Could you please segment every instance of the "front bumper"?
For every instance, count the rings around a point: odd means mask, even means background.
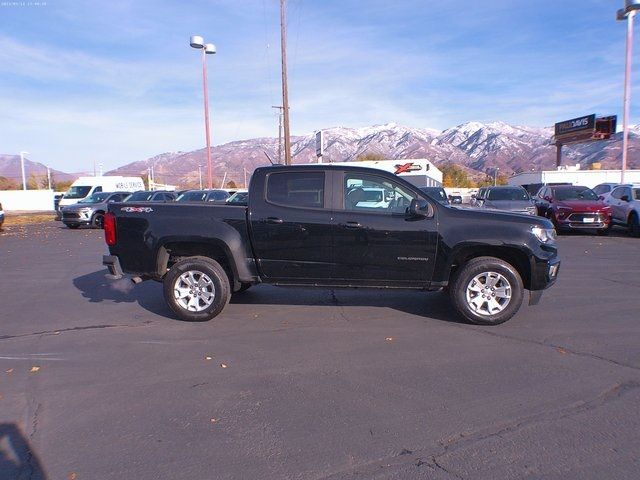
[[[550,259],[546,260],[537,259],[532,265],[531,280],[529,305],[536,305],[539,301],[542,295],[543,291],[551,286],[556,282],[561,263],[560,259],[556,255]]]
[[[604,229],[608,227],[611,221],[611,216],[601,212],[596,213],[588,212],[583,213],[579,212],[574,212],[563,217],[563,216],[556,215],[556,224],[559,229],[575,230],[588,229]]]
[[[103,255],[103,265],[107,267],[109,273],[105,275],[107,279],[113,280],[117,280],[123,278],[124,274],[120,265],[119,258],[114,255]]]

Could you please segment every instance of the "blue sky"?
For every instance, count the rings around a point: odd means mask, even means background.
[[[0,1],[0,153],[31,152],[27,157],[69,172],[92,170],[94,161],[108,169],[168,151],[191,150],[204,146],[201,64],[200,53],[188,46],[189,35],[198,33],[217,46],[218,54],[208,58],[213,144],[261,136],[277,136],[277,114],[270,106],[280,104],[279,0],[145,1]],[[414,127],[443,129],[469,121],[501,121],[542,127],[586,113],[617,114],[621,124],[625,24],[614,20],[623,0],[494,0],[472,1],[424,0],[288,0],[288,59],[292,134],[302,134],[334,126],[355,127],[392,122]],[[640,121],[640,45],[635,44],[632,124]]]

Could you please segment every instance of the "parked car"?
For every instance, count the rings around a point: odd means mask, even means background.
[[[448,196],[448,197],[450,204],[462,204],[462,200],[463,200],[461,195],[452,195],[454,194]]]
[[[224,203],[230,196],[227,191],[219,189],[215,189],[211,190],[189,190],[182,193],[176,199],[177,202],[217,202]]]
[[[617,185],[610,194],[605,198],[604,202],[612,208],[612,225],[626,226],[630,234],[636,237],[640,236],[640,184],[631,184],[627,185]]]
[[[596,185],[593,189],[594,193],[603,199],[609,195],[615,187],[619,185],[618,183],[603,183]]]
[[[75,229],[82,225],[88,225],[97,228],[103,228],[104,215],[107,210],[107,206],[111,203],[124,201],[132,194],[129,192],[101,192],[95,193],[73,205],[66,206],[61,208],[62,221],[68,228]]]
[[[420,190],[431,198],[445,205],[451,204],[444,189],[445,188],[440,187],[424,186],[419,188]]]
[[[246,205],[247,203],[248,195],[248,191],[246,190],[242,190],[236,192],[229,197],[226,201],[226,203],[240,205]]]
[[[110,251],[102,260],[113,280],[129,274],[135,282],[150,279],[161,281],[166,302],[179,318],[191,321],[206,321],[220,314],[228,303],[232,292],[239,292],[260,283],[328,288],[343,287],[398,288],[421,290],[437,290],[447,286],[454,309],[464,318],[473,323],[494,325],[507,321],[518,311],[527,288],[531,305],[538,302],[543,290],[555,282],[560,266],[552,223],[546,219],[479,210],[449,208],[430,198],[401,177],[379,169],[343,166],[337,164],[260,167],[252,175],[247,206],[243,208],[201,203],[174,202],[154,205],[152,212],[145,212],[134,203],[128,208],[112,204],[105,218],[105,238]],[[385,190],[389,205],[358,201],[365,192],[359,185]]]
[[[537,215],[537,210],[536,205],[524,188],[519,186],[492,186],[484,188],[483,197],[477,200],[476,207],[485,209],[504,210],[512,213],[516,213],[532,215]]]
[[[144,201],[153,202],[160,202],[175,201],[176,197],[177,197],[175,193],[170,191],[161,191],[137,191],[131,194],[126,200],[128,202],[140,202]]]
[[[563,230],[585,229],[596,230],[598,234],[606,234],[611,221],[611,208],[602,202],[592,189],[582,186],[564,185],[542,187],[535,198],[538,214],[551,220],[558,231]]]
[[[4,223],[5,215],[1,202],[0,204],[0,227],[2,227],[3,223]]]

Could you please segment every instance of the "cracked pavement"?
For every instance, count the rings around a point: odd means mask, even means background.
[[[523,306],[516,318],[498,328],[465,325],[454,316],[445,294],[364,290],[286,289],[260,285],[236,297],[217,320],[192,325],[174,318],[162,299],[161,284],[146,282],[136,286],[105,280],[100,257],[105,251],[101,230],[68,230],[55,222],[0,232],[0,479],[158,479],[191,478],[242,479],[621,479],[636,478],[640,467],[640,298],[638,241],[619,232],[608,238],[585,235],[560,236],[559,245],[563,263],[557,285],[545,293],[538,307]]]

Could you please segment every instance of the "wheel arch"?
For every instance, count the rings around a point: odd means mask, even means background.
[[[483,257],[494,257],[502,260],[513,266],[521,277],[525,289],[530,289],[532,268],[529,257],[526,252],[516,247],[510,246],[475,245],[462,247],[453,252],[448,263],[449,273],[449,280],[453,279],[460,267],[467,263],[474,258]]]

